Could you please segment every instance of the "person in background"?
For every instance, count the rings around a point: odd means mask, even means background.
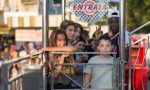
[[[75,69],[76,71],[74,79],[76,82],[82,86],[83,86],[83,67],[85,66],[79,65],[75,65]],[[88,61],[88,55],[86,54],[74,54],[74,57],[75,63],[84,63]],[[78,40],[78,41],[75,46],[77,49],[76,51],[79,52],[84,52],[85,45],[85,41],[82,39]],[[81,87],[73,82],[72,81],[72,85],[74,89],[76,89],[79,88],[77,89],[81,88]]]
[[[109,32],[105,34],[105,35],[109,36],[111,40],[113,45],[114,45],[112,50],[117,53],[116,57],[118,58],[120,55],[119,54],[120,48],[119,47],[121,43],[120,40],[119,24],[119,11],[116,9],[110,9],[108,12],[108,18]],[[125,46],[126,50],[125,48],[126,52],[128,52],[129,38],[128,33],[129,33],[126,29],[125,32]],[[129,57],[129,55],[124,56],[127,57]],[[125,59],[128,61],[128,58]]]
[[[10,53],[11,59],[14,59],[18,57],[18,52],[17,52],[15,44],[12,44],[10,47]]]
[[[95,39],[91,38],[90,40],[89,38],[89,42],[94,52],[95,52],[99,51],[97,49],[97,44]]]
[[[112,65],[113,67],[113,57],[112,57],[108,54],[99,54],[101,55],[93,56],[88,62],[88,64],[102,64],[100,65],[86,65],[85,69],[84,70],[84,85],[85,89],[92,89],[96,90],[107,89],[112,89],[113,87],[112,83],[113,81],[112,74],[113,76],[113,69],[112,69],[108,71],[108,67],[109,69]],[[110,38],[107,36],[101,36],[99,40],[97,48],[98,48],[99,52],[110,52],[112,48],[112,44]],[[107,66],[108,65],[105,64],[112,64]],[[89,85],[87,84],[92,83]]]
[[[38,52],[39,51],[35,49],[34,44],[33,42],[29,42],[28,44],[29,54],[33,54]]]
[[[94,40],[98,40],[100,37],[101,36],[103,35],[103,31],[101,31],[101,26],[97,26],[99,27],[96,27],[96,31],[93,33],[92,37]]]
[[[76,29],[75,27],[74,39],[72,45],[74,46],[81,38],[82,40],[83,29],[82,25],[78,23],[75,23],[75,25]]]
[[[90,36],[89,38],[89,32],[86,30],[84,30],[82,35],[82,39],[85,40],[85,47],[84,51],[87,52],[94,52],[94,50],[89,42],[90,38],[89,40]],[[88,54],[88,56],[89,60],[92,56],[95,56],[92,54]]]

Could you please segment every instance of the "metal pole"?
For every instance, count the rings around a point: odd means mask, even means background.
[[[8,74],[8,65],[4,62],[2,62],[1,65],[1,74],[0,78],[2,83],[1,82],[0,89],[1,90],[8,90],[8,79],[9,81]]]
[[[65,20],[66,19],[65,14],[66,16],[65,8],[66,4],[66,0],[62,0],[62,20]]]
[[[130,50],[129,55],[129,64],[128,62],[129,66],[129,70],[128,73],[129,71],[128,78],[128,90],[131,90],[131,78],[132,80],[131,75],[131,39],[132,37],[130,33],[129,36],[129,52]]]
[[[119,90],[124,90],[124,76],[125,72],[124,68],[125,54],[125,0],[120,0],[120,46],[121,44],[120,51],[120,61],[121,59],[120,68],[120,80],[119,78],[120,82],[118,82],[122,85],[120,87],[119,85]]]
[[[43,0],[42,7],[43,7],[42,11],[43,9],[42,16],[42,44],[43,48],[47,47],[48,45],[47,40],[48,42],[48,32],[49,34],[48,30],[49,20],[48,16],[48,12],[49,0]],[[46,71],[46,67],[43,67],[43,90],[46,90],[47,88],[47,80]],[[47,59],[47,55],[45,54],[43,59],[43,63],[45,64]]]

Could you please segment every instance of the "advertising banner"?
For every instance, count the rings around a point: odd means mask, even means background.
[[[68,5],[72,12],[78,17],[80,21],[91,23],[95,23],[96,22],[101,21],[101,20],[106,13],[108,12],[109,6],[109,0],[73,0],[71,1],[70,1]]]

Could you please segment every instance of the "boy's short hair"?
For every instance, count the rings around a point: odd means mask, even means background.
[[[111,45],[112,43],[110,37],[107,35],[105,34],[101,36],[100,37],[98,40],[98,44],[99,44],[101,40],[105,40],[110,41]]]

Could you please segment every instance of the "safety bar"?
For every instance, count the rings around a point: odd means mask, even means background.
[[[24,57],[18,58],[11,60],[6,61],[8,62],[4,62],[7,64],[11,64],[16,63],[22,61],[26,60],[24,59],[29,59],[30,58],[38,55],[44,53],[41,51],[32,55],[28,55]]]
[[[2,78],[2,84],[0,86],[0,90],[9,90],[12,88],[9,88],[10,84],[12,84],[14,81],[16,84],[16,81],[23,77],[23,76],[28,74],[30,73],[34,73],[32,72],[27,72],[21,73],[17,75],[14,77],[10,78],[8,77],[9,75],[9,70],[8,72],[9,68],[9,65],[23,61],[27,59],[29,59],[37,55],[43,54],[45,52],[40,51],[42,52],[38,52],[32,55],[28,55],[24,57],[16,59],[11,60],[13,61],[2,62],[1,65],[2,73],[0,74],[1,76],[0,78]],[[114,56],[115,59],[115,54],[117,53],[113,52],[108,52],[110,53],[104,52],[68,52],[70,53],[66,52],[50,52],[50,54],[60,54],[64,53],[65,55],[65,53],[70,54],[113,54]],[[87,63],[75,63],[73,64],[74,63],[70,64],[70,65],[87,65]],[[109,64],[102,64],[105,65],[113,65],[111,64],[107,63]],[[67,64],[64,63],[63,65],[69,65],[69,64],[65,63]],[[43,63],[41,67],[44,67],[45,66]],[[17,86],[18,85],[14,86],[17,87]],[[56,65],[55,63],[54,66]],[[99,64],[94,64],[97,65]]]
[[[51,52],[49,53],[53,55],[58,54],[113,54],[114,60],[113,58],[114,62],[113,64],[112,63],[108,63],[104,64],[105,63],[98,63],[100,64],[96,63],[92,64],[86,63],[66,63],[60,64],[53,62],[55,61],[53,56],[51,59],[51,63],[52,67],[50,71],[51,71],[50,74],[53,74],[54,72],[54,67],[58,65],[67,66],[65,65],[70,66],[77,66],[75,65],[79,66],[83,66],[84,67],[86,65],[95,65],[93,66],[98,65],[103,65],[107,66],[108,65],[114,65],[111,67],[109,67],[104,73],[100,74],[97,78],[90,82],[87,86],[91,85],[91,84],[97,80],[98,78],[102,78],[102,76],[103,76],[108,72],[113,69],[115,64],[117,65],[121,64],[120,63],[119,64],[120,60],[116,60],[116,53],[114,52],[68,52],[70,53],[66,52]],[[77,90],[83,90],[85,89],[84,86],[81,85],[72,78],[68,76],[65,72],[61,71],[59,72],[64,76],[62,77],[67,77],[69,79],[81,88],[82,89],[74,89]],[[54,85],[53,87],[54,83],[54,78],[51,77],[51,82],[50,80],[51,84],[51,90],[59,90],[61,89],[54,89]],[[104,89],[106,90],[117,90],[117,88],[121,86],[121,85],[125,85],[126,84],[121,84],[113,82],[116,84],[117,84],[118,87],[116,88],[115,86],[115,89],[114,88],[112,89]],[[118,74],[117,76],[119,76],[119,73],[117,71],[119,71],[119,69],[115,72],[117,73],[114,73],[115,75]],[[64,90],[63,87],[61,90]],[[69,90],[73,90],[71,89],[66,89]],[[90,90],[92,89],[87,89]],[[94,90],[93,88],[92,90]]]
[[[19,84],[23,84],[19,81],[19,79],[20,79],[25,75],[30,74],[28,73],[33,73],[34,71],[34,70],[31,72],[25,72],[19,71],[21,72],[16,75],[12,77],[8,77],[10,76],[10,71],[9,73],[10,69],[10,65],[12,65],[18,63],[22,61],[24,61],[34,58],[34,57],[44,53],[45,52],[40,51],[36,53],[31,55],[27,55],[24,57],[19,58],[11,60],[7,60],[7,61],[0,62],[0,90],[13,90],[12,88],[12,84],[15,83],[14,88],[16,90],[17,86],[19,87],[22,87],[19,85],[17,85],[17,81],[18,82],[19,82],[21,83],[18,83]],[[44,65],[44,63],[42,63],[41,64],[37,66],[41,69],[42,69]],[[24,69],[22,66],[20,70],[23,70]],[[21,88],[18,90],[22,90]],[[42,62],[42,58],[41,61]]]
[[[130,32],[129,34],[131,35],[140,30],[144,27],[148,25],[149,23],[150,25],[150,21],[148,21],[148,22],[135,29]]]
[[[49,52],[52,54],[114,54],[115,56],[116,52]]]
[[[133,43],[134,45],[140,42],[146,38],[150,36],[150,33],[146,35],[141,38]]]

